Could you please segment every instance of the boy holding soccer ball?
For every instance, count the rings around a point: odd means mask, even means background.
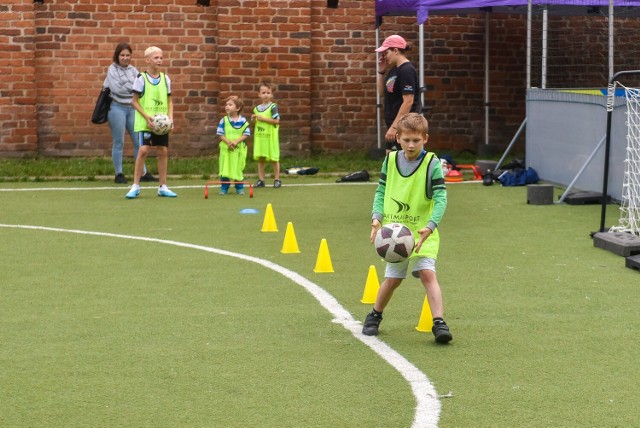
[[[436,342],[446,344],[452,340],[452,335],[443,318],[443,310],[441,289],[436,276],[435,265],[439,247],[439,234],[437,228],[444,214],[447,203],[446,188],[441,164],[434,153],[427,152],[424,148],[428,140],[428,121],[419,113],[407,113],[397,123],[397,140],[402,150],[389,153],[383,162],[381,176],[375,195],[372,213],[372,226],[370,238],[373,243],[377,232],[384,223],[401,223],[410,228],[417,240],[414,251],[407,260],[397,263],[387,263],[385,275],[372,310],[367,316],[362,331],[364,335],[377,335],[383,312],[395,290],[406,277],[410,260],[414,261],[412,275],[420,279],[424,287],[433,317],[432,331]]]
[[[171,79],[164,73],[159,71],[163,58],[163,53],[160,48],[153,46],[145,50],[145,60],[148,66],[146,71],[138,75],[133,85],[133,96],[132,105],[136,111],[134,130],[138,133],[140,148],[135,163],[134,183],[126,196],[127,200],[138,197],[140,193],[140,188],[139,184],[144,167],[145,161],[151,147],[156,148],[159,179],[160,185],[157,192],[158,196],[167,197],[176,197],[177,195],[166,186],[167,174],[169,134],[160,135],[154,132],[153,117],[158,114],[166,114],[173,123],[173,105],[171,99]]]

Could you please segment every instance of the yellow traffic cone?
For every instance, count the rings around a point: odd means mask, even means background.
[[[287,254],[292,253],[300,253],[295,234],[292,223],[288,222],[281,251],[281,253]]]
[[[427,296],[425,295],[424,301],[421,314],[418,325],[415,329],[421,332],[430,332],[433,325],[433,319],[428,300]]]
[[[322,239],[320,245],[314,272],[319,273],[334,273],[326,239]]]
[[[261,232],[278,232],[278,231],[273,211],[271,203],[268,203],[266,209],[262,227]]]
[[[366,304],[374,304],[380,287],[376,269],[374,265],[370,265],[368,275],[367,277],[362,299],[361,298],[361,303]]]

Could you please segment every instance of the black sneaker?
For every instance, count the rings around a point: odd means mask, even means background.
[[[142,176],[141,175],[140,181],[143,182],[159,182],[159,179],[155,177],[151,174],[148,171],[147,173]]]
[[[263,180],[257,180],[257,181],[254,187],[259,188],[265,187],[265,184]]]
[[[127,184],[127,180],[123,174],[121,173],[120,173],[115,176],[114,182],[118,184]]]
[[[448,327],[445,322],[440,322],[435,324],[432,328],[432,332],[435,337],[435,341],[438,343],[445,344],[451,341],[453,338]]]
[[[363,327],[362,334],[369,336],[374,336],[378,335],[378,331],[380,323],[382,320],[382,314],[375,314],[372,310],[366,317]]]
[[[275,188],[279,188],[283,185],[282,184],[280,180],[275,180],[274,183],[273,187]]]

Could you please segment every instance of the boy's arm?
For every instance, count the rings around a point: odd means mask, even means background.
[[[257,121],[261,121],[267,123],[277,125],[279,124],[280,120],[279,118],[270,118],[265,116],[257,115],[253,115],[255,120]]]
[[[233,148],[231,146],[231,141],[225,136],[224,127],[224,118],[219,122],[217,130],[217,134],[220,138],[220,140],[226,144],[229,148]]]
[[[427,225],[433,232],[441,221],[447,206],[447,199],[446,184],[444,178],[444,171],[443,173],[441,162],[434,162],[434,167],[432,171],[431,180],[434,204],[431,217]]]
[[[277,104],[274,103],[272,107],[272,117],[260,116],[262,115],[254,114],[252,116],[252,120],[259,121],[275,125],[279,125],[280,121],[280,118]]]
[[[374,241],[376,233],[381,226],[384,208],[384,197],[386,189],[387,163],[388,156],[386,157],[382,166],[379,182],[375,192],[371,216],[372,220],[371,224],[372,228],[370,238],[372,243]]]

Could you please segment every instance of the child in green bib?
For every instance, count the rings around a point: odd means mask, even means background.
[[[247,148],[245,141],[250,135],[249,123],[240,113],[244,105],[242,99],[236,96],[230,96],[225,101],[225,108],[226,116],[222,118],[218,125],[217,134],[220,138],[219,149],[220,149],[219,160],[219,175],[222,182],[220,194],[227,195],[231,182],[234,182],[236,193],[240,195],[244,193],[242,180],[244,182],[244,169],[246,164]]]
[[[436,276],[435,265],[439,248],[439,233],[437,227],[440,223],[447,205],[447,197],[444,176],[440,162],[434,153],[427,152],[424,148],[428,140],[428,121],[419,113],[407,113],[397,123],[397,140],[401,147],[400,151],[390,152],[383,163],[380,180],[374,198],[370,239],[374,241],[377,232],[384,223],[402,223],[411,229],[416,239],[415,250],[407,260],[397,263],[387,263],[385,275],[372,310],[367,316],[363,326],[363,335],[377,335],[383,312],[394,292],[406,277],[410,262],[414,262],[412,274],[423,283],[433,318],[432,332],[436,342],[446,344],[452,340],[452,335],[443,318],[442,292]]]
[[[178,195],[167,187],[167,175],[169,134],[161,135],[155,134],[152,130],[152,119],[157,114],[166,114],[173,124],[173,106],[171,94],[171,80],[166,74],[160,71],[163,60],[163,52],[159,47],[151,46],[145,50],[145,61],[148,67],[144,72],[139,74],[133,85],[132,91],[133,93],[132,106],[136,111],[134,126],[134,130],[138,135],[140,146],[135,163],[134,182],[130,189],[125,196],[128,199],[136,199],[140,193],[140,183],[145,166],[145,161],[151,149],[155,149],[157,157],[159,184],[157,196],[173,198]]]
[[[259,84],[258,95],[262,103],[254,108],[251,118],[254,125],[254,136],[253,157],[258,163],[258,178],[255,187],[265,187],[265,164],[270,161],[273,164],[274,176],[274,188],[281,188],[280,173],[280,162],[279,131],[280,117],[277,104],[272,101],[273,93],[273,86],[269,81],[264,81]]]

